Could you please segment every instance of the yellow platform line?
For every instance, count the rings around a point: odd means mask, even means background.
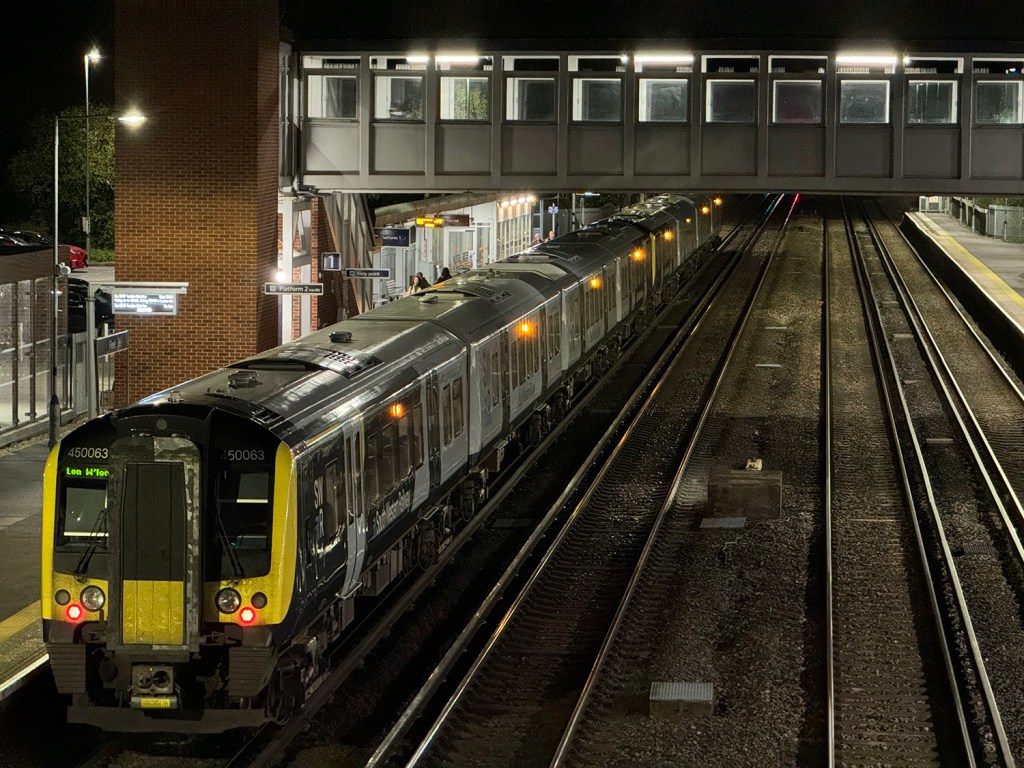
[[[1007,298],[1023,308],[1024,300],[1014,289],[1009,286],[995,273],[975,256],[950,233],[923,215],[919,215],[917,219],[924,229],[937,241],[942,240],[947,241],[950,247],[969,262],[987,279],[995,284],[995,288]],[[941,242],[939,247],[946,247]]]
[[[33,624],[41,621],[41,601],[37,600],[1,622],[0,623],[0,642],[7,639]]]

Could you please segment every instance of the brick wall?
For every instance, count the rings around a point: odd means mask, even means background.
[[[180,0],[170,3],[115,0],[115,91],[118,111],[136,108],[148,118],[137,131],[118,128],[115,157],[116,203],[115,207],[116,275],[118,280],[190,282],[187,295],[179,297],[179,315],[174,318],[118,318],[118,328],[132,331],[128,377],[131,400],[162,389],[274,345],[277,336],[276,297],[261,295],[262,282],[272,279],[276,268],[277,206],[277,104],[278,5],[276,0]]]

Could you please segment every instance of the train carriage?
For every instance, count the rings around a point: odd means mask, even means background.
[[[217,731],[286,717],[301,705],[326,669],[324,652],[355,615],[355,597],[379,595],[402,574],[433,560],[486,498],[489,479],[517,451],[537,441],[563,416],[580,386],[606,368],[623,343],[647,321],[698,242],[683,246],[694,205],[679,196],[663,196],[562,238],[157,394],[76,429],[52,450],[45,471],[42,592],[44,638],[59,692],[71,695],[69,719],[115,730]]]

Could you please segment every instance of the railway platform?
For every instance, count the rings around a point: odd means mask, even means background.
[[[930,240],[958,267],[960,272],[977,286],[1017,327],[1019,333],[1024,336],[1024,253],[1024,243],[1009,243],[995,238],[980,235],[947,214],[939,213],[908,213],[908,221]]]

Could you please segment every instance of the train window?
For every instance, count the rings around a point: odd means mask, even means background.
[[[358,81],[356,76],[334,76],[310,75],[306,80],[308,99],[307,109],[309,118],[357,119],[358,102]]]
[[[443,434],[443,441],[445,445],[451,444],[452,438],[452,412],[451,389],[450,383],[443,386],[442,393]]]
[[[510,121],[554,122],[557,118],[556,103],[557,86],[554,77],[512,77],[507,80],[506,119]]]
[[[74,484],[64,484],[64,502],[61,508],[57,528],[57,546],[75,542],[88,543],[96,542],[105,549],[107,540],[106,507],[106,480],[91,481],[77,479]]]
[[[818,80],[776,80],[773,84],[773,122],[777,124],[819,124],[823,122],[822,94],[823,84]]]
[[[463,382],[461,378],[455,379],[452,383],[453,432],[456,437],[462,434],[464,430]]]
[[[363,483],[365,496],[369,505],[374,503],[380,498],[379,485],[378,460],[378,437],[375,431],[368,429],[365,438],[364,469]]]
[[[907,123],[912,124],[953,124],[957,122],[957,85],[956,81],[909,80],[907,95]]]
[[[755,80],[720,79],[707,81],[706,122],[711,123],[756,124],[756,84]]]
[[[884,124],[889,122],[889,82],[882,80],[843,80],[840,84],[840,122],[846,124]]]
[[[489,102],[489,77],[471,77],[441,76],[440,81],[440,119],[445,120],[476,121],[486,121],[490,119]]]
[[[340,521],[342,517],[340,513],[340,507],[344,500],[344,494],[343,475],[338,472],[338,462],[335,460],[328,463],[325,469],[325,486],[326,496],[323,508],[323,537],[325,541],[332,540],[337,534],[340,529]]]
[[[573,82],[573,120],[581,122],[616,122],[621,120],[622,81],[618,78],[575,78]]]
[[[412,416],[411,421],[413,454],[412,459],[414,468],[422,467],[424,454],[423,447],[423,409],[421,404],[418,400],[412,409]]]
[[[510,352],[509,356],[510,360],[511,385],[512,389],[516,389],[519,385],[521,380],[521,374],[519,350],[521,339],[518,335],[513,335],[510,341]]]
[[[399,463],[398,434],[397,425],[393,422],[384,424],[380,432],[380,439],[378,445],[378,468],[380,492],[384,496],[394,487],[398,480],[397,469]]]
[[[249,575],[266,573],[269,568],[269,538],[271,523],[270,471],[235,465],[229,465],[220,471],[217,484],[217,525],[220,530],[222,545],[220,568],[223,574],[233,573],[232,559]]]
[[[683,123],[688,122],[688,87],[689,83],[687,79],[668,79],[640,78],[639,83],[639,107],[638,118],[640,122],[672,122]]]
[[[615,309],[616,291],[616,267],[613,265],[605,268],[605,281],[606,311],[610,313]]]
[[[375,98],[374,119],[379,120],[422,120],[424,116],[423,109],[423,77],[404,75],[377,75],[375,79]]]
[[[980,124],[1017,124],[1024,123],[1024,100],[1022,100],[1022,87],[1024,83],[1009,81],[977,81],[975,93],[976,111],[976,122]]]
[[[497,348],[491,352],[490,359],[490,385],[491,405],[496,406],[500,399],[501,385],[500,353]]]
[[[560,326],[558,308],[554,306],[550,306],[547,311],[545,322],[547,342],[547,351],[549,360],[558,355],[560,351]]]
[[[581,338],[580,317],[580,300],[578,292],[575,292],[570,296],[568,309],[570,337],[571,340],[576,341]]]

